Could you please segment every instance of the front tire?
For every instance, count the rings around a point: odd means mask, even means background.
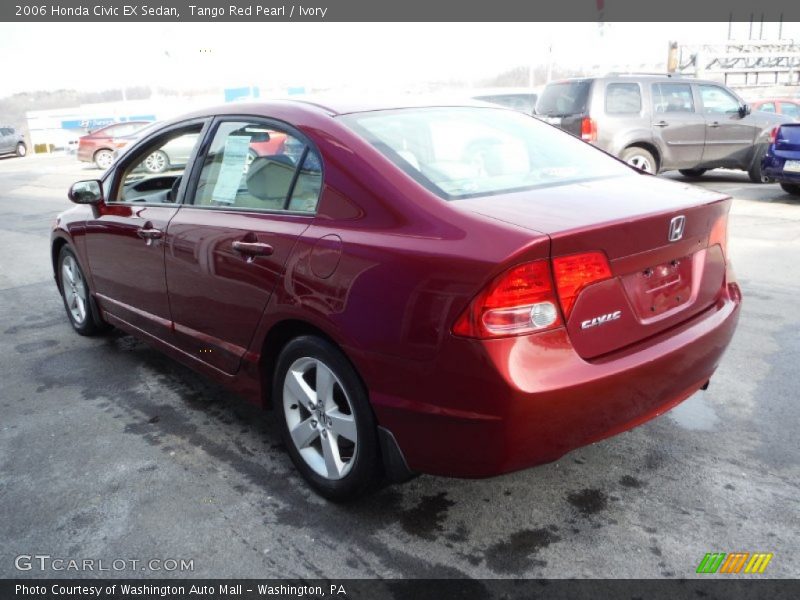
[[[27,152],[27,148],[25,144],[21,142],[17,144],[15,152],[17,157],[22,157],[26,156]]]
[[[623,161],[641,171],[652,174],[657,174],[657,165],[656,160],[652,154],[643,148],[637,146],[633,146],[624,150],[620,156]]]
[[[64,305],[69,321],[77,333],[86,336],[91,336],[101,333],[109,327],[103,323],[98,324],[93,315],[98,312],[93,303],[86,279],[74,253],[66,244],[59,253],[58,266],[58,282]]]
[[[166,153],[161,150],[156,150],[146,157],[144,162],[144,166],[147,172],[154,174],[164,173],[170,166],[170,162]]]
[[[793,184],[781,183],[780,185],[783,190],[787,193],[796,196],[800,196],[800,184]]]
[[[354,368],[341,351],[328,341],[315,336],[301,336],[289,342],[279,356],[273,379],[272,394],[273,404],[277,412],[284,441],[294,465],[310,485],[323,496],[334,501],[350,500],[362,494],[379,481],[379,449],[376,424],[366,390]]]

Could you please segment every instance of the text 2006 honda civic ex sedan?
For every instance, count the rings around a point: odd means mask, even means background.
[[[316,490],[332,499],[352,498],[383,477],[398,480],[418,472],[461,477],[487,477],[555,460],[568,451],[635,426],[667,410],[707,384],[733,334],[741,297],[726,255],[728,197],[640,173],[566,133],[517,112],[485,106],[348,105],[287,102],[225,106],[175,119],[128,148],[101,180],[75,183],[69,197],[79,205],[59,216],[52,235],[52,258],[58,286],[74,330],[88,336],[112,325],[141,338],[257,403],[275,408],[293,463]],[[194,144],[188,163],[155,175],[146,169],[147,156],[180,137]],[[249,150],[253,140],[281,140],[256,156]]]

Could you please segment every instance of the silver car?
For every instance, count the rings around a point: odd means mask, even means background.
[[[7,126],[0,126],[0,155],[9,154],[15,154],[19,157],[24,157],[27,153],[27,147],[22,134],[17,132],[13,127]]]
[[[765,181],[760,166],[769,142],[769,132],[777,125],[787,121],[786,117],[760,112],[751,112],[749,105],[730,89],[716,82],[676,76],[630,75],[610,75],[553,82],[547,85],[537,101],[536,112],[538,117],[576,135],[644,171],[655,173],[676,169],[686,176],[697,177],[709,169],[724,168],[746,170],[753,182]]]

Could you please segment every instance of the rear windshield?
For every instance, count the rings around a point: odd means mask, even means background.
[[[569,183],[598,178],[634,174],[630,168],[602,152],[566,133],[524,114],[504,109],[459,107],[455,108],[414,108],[349,114],[340,117],[345,123],[416,180],[445,199],[451,200]]]
[[[536,107],[537,114],[548,116],[566,116],[585,113],[589,91],[591,84],[591,80],[582,80],[578,81],[567,81],[548,84],[539,98]]]

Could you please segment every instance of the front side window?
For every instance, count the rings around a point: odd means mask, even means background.
[[[612,83],[607,86],[606,91],[605,106],[607,114],[628,114],[639,113],[641,109],[641,93],[639,85],[635,83]]]
[[[412,177],[432,191],[449,200],[562,184],[598,178],[633,174],[631,169],[570,135],[523,114],[502,109],[466,108],[415,108],[350,114],[338,117]]]
[[[220,123],[210,146],[199,177],[194,200],[194,206],[214,208],[238,208],[269,211],[315,212],[322,184],[322,170],[320,158],[314,149],[293,135],[264,124],[232,121]]]
[[[729,114],[738,113],[740,106],[739,101],[731,94],[726,90],[718,86],[712,85],[699,85],[700,95],[705,113],[722,114]]]
[[[761,105],[757,110],[764,112],[776,113],[776,108],[774,103],[772,102],[766,102]]]
[[[661,83],[657,84],[653,84],[653,110],[657,113],[690,113],[694,112],[694,105],[691,88],[690,84],[676,83]]]
[[[172,131],[154,138],[152,142],[124,156],[124,161],[112,201],[127,203],[139,202],[150,203],[172,203],[176,201],[177,189],[192,154],[199,140],[203,124],[197,124]]]

